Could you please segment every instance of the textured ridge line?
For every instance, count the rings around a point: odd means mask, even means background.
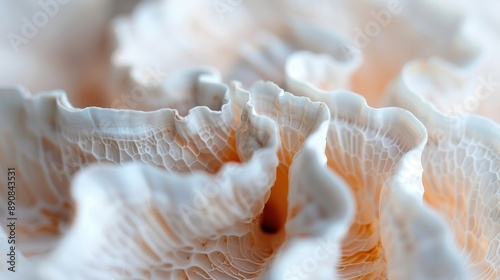
[[[265,198],[275,178],[274,171],[278,163],[276,153],[279,142],[275,124],[270,119],[252,114],[252,106],[248,105],[242,115],[242,123],[238,129],[238,149],[250,157],[242,163],[227,164],[216,174],[197,172],[182,175],[169,174],[153,167],[132,163],[121,167],[96,165],[78,174],[73,183],[73,195],[79,206],[75,223],[56,250],[42,267],[42,272],[47,279],[65,279],[77,270],[81,279],[111,277],[117,273],[130,277],[174,279],[183,273],[189,279],[200,279],[195,276],[200,273],[214,278],[221,273],[231,275],[236,279],[240,279],[234,273],[238,263],[245,264],[240,272],[246,276],[258,274],[268,253],[262,252],[245,259],[234,259],[231,247],[250,238],[259,238],[253,231],[253,221],[263,209]],[[82,252],[80,261],[68,263],[68,258],[76,251]],[[90,244],[80,244],[81,236],[94,236]],[[122,235],[112,228],[124,228],[129,223],[129,229]],[[245,197],[247,204],[235,203],[236,196]],[[114,246],[123,250],[118,256],[110,254],[117,252]],[[93,271],[83,271],[88,266],[94,267]],[[244,176],[250,176],[254,181],[245,180]],[[92,220],[94,225],[91,230],[88,225]],[[256,244],[255,250],[261,246],[266,244]],[[157,246],[164,250],[151,250]],[[232,245],[226,243],[235,238]],[[143,219],[154,214],[153,218]],[[135,259],[133,266],[130,259]],[[97,253],[100,257],[95,259]]]
[[[29,257],[45,253],[53,247],[60,235],[66,231],[73,214],[73,209],[68,187],[72,175],[82,168],[93,162],[104,162],[120,164],[130,161],[135,161],[157,166],[173,173],[182,173],[200,170],[215,173],[226,162],[239,162],[236,147],[236,132],[241,113],[249,97],[244,95],[235,95],[231,99],[229,89],[215,77],[211,80],[205,75],[199,86],[207,89],[208,94],[213,94],[212,89],[218,88],[225,101],[219,111],[212,111],[205,107],[193,108],[187,117],[180,117],[176,110],[166,109],[148,112],[108,109],[92,107],[83,109],[73,108],[63,92],[59,91],[41,93],[33,96],[24,88],[2,88],[0,97],[1,117],[0,166],[7,168],[7,164],[15,166],[19,169],[17,176],[18,184],[24,191],[17,194],[17,207],[19,218],[19,249]],[[6,196],[2,192],[0,199],[5,202]],[[5,217],[4,209],[0,213]]]
[[[339,276],[348,278],[364,276],[372,279],[385,278],[393,276],[397,279],[417,279],[418,273],[403,272],[397,264],[406,259],[408,267],[424,267],[428,270],[437,269],[440,263],[452,263],[440,271],[441,275],[455,275],[454,266],[460,263],[455,257],[456,249],[453,244],[446,243],[443,247],[444,253],[430,265],[424,262],[426,256],[431,254],[428,250],[415,251],[412,247],[400,247],[396,244],[435,240],[442,241],[449,236],[450,229],[426,205],[422,205],[423,188],[421,180],[421,162],[420,158],[427,134],[422,124],[412,115],[403,109],[395,108],[374,109],[367,106],[366,101],[361,97],[351,93],[338,91],[325,92],[317,89],[306,81],[296,79],[289,86],[291,91],[326,103],[332,115],[327,142],[328,165],[342,177],[354,192],[358,206],[355,221],[343,242],[342,258],[339,265]],[[398,222],[405,214],[404,208],[394,206],[399,198],[410,203],[415,218],[409,220],[407,224]],[[426,230],[420,236],[400,235],[401,232],[407,232],[419,227],[425,228],[426,222],[438,225],[431,227],[441,232],[438,236],[431,230]],[[401,181],[400,177],[411,178],[413,183]],[[430,220],[421,219],[422,216]]]
[[[423,175],[423,180],[426,191],[424,198],[429,205],[444,217],[447,223],[454,231],[455,244],[460,248],[460,257],[468,264],[467,271],[469,279],[481,279],[497,277],[500,273],[499,261],[496,256],[500,253],[498,245],[500,237],[495,229],[499,226],[498,218],[500,197],[497,192],[500,187],[500,126],[492,121],[481,116],[466,114],[458,116],[449,116],[438,110],[414,87],[413,76],[409,69],[404,69],[400,79],[396,81],[388,93],[387,103],[406,108],[411,111],[421,120],[428,130],[429,139],[423,152],[422,161],[424,170]]]

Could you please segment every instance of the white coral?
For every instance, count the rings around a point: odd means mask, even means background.
[[[57,81],[78,95],[67,95],[63,90],[33,94],[21,87],[0,87],[0,168],[16,167],[16,234],[17,274],[8,273],[5,262],[0,262],[0,277],[23,279],[358,279],[496,279],[500,276],[499,245],[500,132],[498,111],[499,93],[494,77],[500,64],[496,54],[498,21],[488,10],[462,0],[448,12],[448,1],[429,2],[361,0],[315,1],[186,1],[160,0],[142,2],[130,17],[117,18],[111,29],[116,43],[109,59],[96,34],[103,34],[101,27],[114,9],[96,1],[78,5],[94,12],[94,20],[81,26],[91,41],[71,40],[55,49],[45,47],[54,34],[64,34],[66,18],[54,19],[54,30],[35,42],[27,53],[13,58],[0,46],[0,55],[8,58],[9,68],[0,74],[0,80],[45,87]],[[37,68],[19,77],[20,61],[39,61],[53,78],[40,80]],[[1,193],[0,218],[7,218],[7,193]],[[2,256],[8,251],[5,228],[0,233]],[[70,67],[69,61],[83,63],[81,68]],[[374,109],[367,104],[399,107]],[[0,173],[1,186],[6,186],[6,174]],[[86,49],[94,55],[79,56]],[[106,104],[109,108],[85,106]]]

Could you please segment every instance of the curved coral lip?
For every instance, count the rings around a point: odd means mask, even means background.
[[[449,131],[457,127],[461,123],[467,127],[467,134],[472,135],[481,135],[482,140],[494,147],[500,152],[500,143],[494,139],[500,139],[500,125],[488,118],[474,114],[465,114],[453,116],[446,114],[440,110],[431,102],[423,97],[414,86],[413,78],[414,72],[422,71],[423,67],[437,67],[437,71],[441,71],[447,77],[460,77],[477,70],[476,65],[472,65],[471,68],[465,69],[456,66],[436,57],[428,61],[416,60],[407,63],[403,69],[400,77],[400,81],[396,81],[391,85],[392,91],[397,91],[398,87],[405,93],[404,97],[397,93],[397,98],[405,98],[408,104],[411,104],[411,108],[407,108],[414,112],[426,126],[430,126],[447,127]],[[483,63],[478,60],[478,63]]]
[[[230,94],[230,87],[218,81],[218,72],[212,72],[200,75],[200,81],[205,83],[218,84],[224,92],[224,98],[220,110],[213,110],[204,105],[194,107],[190,108],[188,114],[184,116],[180,114],[178,110],[174,108],[163,108],[151,111],[145,111],[129,109],[122,109],[106,108],[93,106],[82,108],[76,108],[71,104],[65,91],[61,90],[45,91],[33,94],[23,86],[1,86],[0,90],[11,93],[20,97],[15,99],[21,102],[25,100],[55,99],[57,115],[62,123],[66,123],[72,129],[80,129],[109,128],[109,123],[113,123],[113,127],[121,129],[121,133],[127,133],[128,129],[132,133],[140,132],[141,128],[146,124],[155,126],[165,124],[169,119],[174,118],[177,123],[188,123],[191,119],[210,114],[220,115],[231,107],[228,97]],[[203,73],[208,68],[201,68],[195,67],[188,71],[200,71]],[[241,100],[233,100],[233,102],[241,102]]]

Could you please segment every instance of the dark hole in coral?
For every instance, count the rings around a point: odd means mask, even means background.
[[[261,217],[260,224],[261,230],[265,233],[269,234],[273,234],[277,233],[280,229],[281,228],[279,219],[278,214],[271,203],[267,203],[264,208],[264,209],[263,213]]]
[[[271,223],[265,223],[263,220],[261,223],[261,229],[264,233],[271,234],[275,234],[278,230],[279,228],[275,225]]]

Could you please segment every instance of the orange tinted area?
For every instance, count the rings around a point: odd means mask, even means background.
[[[283,146],[278,153],[280,164],[277,169],[276,180],[271,190],[271,194],[269,199],[265,206],[262,219],[262,226],[263,230],[269,233],[274,233],[283,230],[286,223],[288,208],[289,168],[296,151],[286,151]]]
[[[230,162],[241,163],[241,162],[236,149],[236,131],[231,131],[229,136],[221,150],[211,151],[207,148],[203,148],[197,147],[194,140],[201,141],[199,136],[194,139],[184,140],[179,134],[175,135],[175,143],[184,150],[190,150],[196,157],[196,162],[193,164],[185,168],[179,167],[180,172],[188,172],[196,170],[201,170],[215,175],[225,164]],[[161,168],[165,168],[172,171],[172,166],[160,166]],[[179,162],[179,166],[186,164],[181,159]],[[208,140],[213,142],[213,139]]]
[[[281,164],[278,168],[277,177],[274,185],[271,190],[271,194],[269,199],[265,206],[262,219],[262,229],[266,232],[270,233],[274,233],[283,229],[286,221],[288,202],[287,204],[288,190],[288,166]]]
[[[425,176],[425,171],[423,181],[425,190],[424,197],[425,202],[440,213],[447,221],[453,230],[456,244],[463,249],[462,254],[465,258],[470,266],[474,275],[474,279],[493,279],[496,274],[493,264],[488,261],[488,251],[491,243],[489,238],[483,232],[488,225],[480,216],[485,213],[478,213],[479,209],[487,210],[485,206],[481,206],[482,202],[480,197],[475,201],[468,201],[473,200],[472,196],[477,196],[477,190],[473,191],[474,187],[464,183],[456,186],[454,176],[444,176],[435,180],[430,179],[435,176]]]
[[[368,201],[373,202],[379,194],[381,185],[368,186],[361,177],[362,171],[356,169],[361,166],[356,166],[356,161],[351,159],[347,155],[344,161],[352,163],[347,169],[341,159],[337,159],[331,154],[327,153],[328,161],[328,167],[341,176],[348,185],[355,196],[356,200],[357,209],[354,221],[344,239],[343,240],[342,255],[337,268],[340,276],[349,279],[386,279],[385,260],[384,250],[379,236],[378,225],[378,221],[374,218],[368,223],[361,223],[359,222],[367,219],[361,211],[361,205],[365,208]],[[378,211],[378,205],[374,205],[373,213],[375,218]],[[377,241],[372,240],[375,237]]]

